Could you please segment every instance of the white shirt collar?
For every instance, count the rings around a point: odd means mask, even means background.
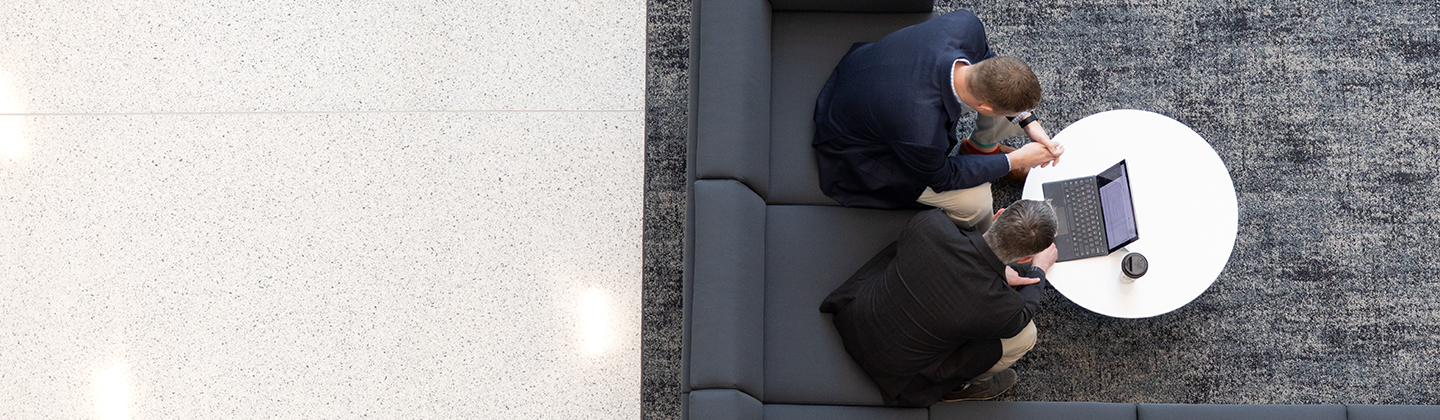
[[[954,66],[952,63],[952,67],[950,73],[950,85],[952,93],[955,97],[958,103],[966,109],[972,109],[962,101],[955,88],[955,75]],[[967,66],[972,64],[967,60],[962,58],[955,60],[955,63],[965,63]]]

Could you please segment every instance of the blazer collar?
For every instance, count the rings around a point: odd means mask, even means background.
[[[971,241],[972,245],[976,250],[978,254],[984,258],[990,267],[1003,276],[1006,264],[998,258],[985,240],[982,234],[975,232],[964,230],[960,231]]]

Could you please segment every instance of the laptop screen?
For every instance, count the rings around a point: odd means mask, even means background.
[[[1099,187],[1100,199],[1105,225],[1107,240],[1107,247],[1113,251],[1123,244],[1137,237],[1137,231],[1133,213],[1128,175],[1123,161],[1118,166],[1118,174],[1115,167],[1100,176],[1104,184]]]

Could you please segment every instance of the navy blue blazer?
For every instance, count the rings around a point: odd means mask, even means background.
[[[953,128],[964,107],[955,96],[952,84],[953,63],[962,58],[973,64],[996,55],[989,48],[982,24],[974,13],[962,9],[895,32],[873,43],[855,44],[835,69],[818,97],[814,117],[817,130],[812,144],[816,151],[821,191],[843,205],[886,209],[911,207],[927,186],[938,192],[973,187],[998,178],[1011,169],[1005,155],[976,155],[946,156],[956,143]]]

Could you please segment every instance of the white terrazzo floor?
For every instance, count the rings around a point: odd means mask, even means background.
[[[282,419],[430,418],[437,419],[639,419],[645,2],[452,2],[58,2],[0,2],[0,418],[9,419]]]

